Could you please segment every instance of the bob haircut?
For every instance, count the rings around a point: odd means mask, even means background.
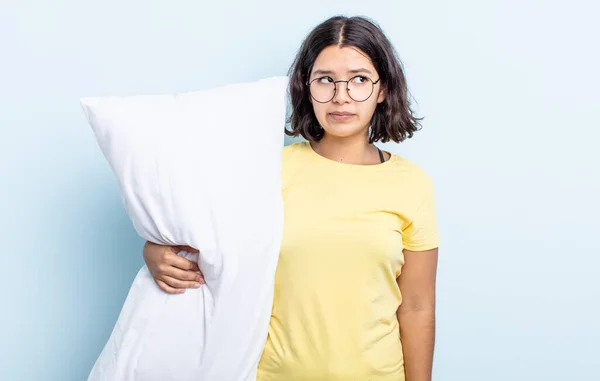
[[[364,17],[355,17],[335,16],[314,27],[302,44],[289,71],[290,83],[290,94],[292,109],[289,121],[292,129],[285,131],[288,136],[296,137],[300,135],[310,141],[320,141],[325,134],[313,111],[307,84],[315,61],[322,50],[329,46],[354,47],[365,53],[371,60],[380,77],[385,94],[385,100],[377,106],[371,121],[368,143],[393,141],[398,143],[412,137],[414,132],[420,129],[419,118],[415,117],[410,108],[409,94],[402,65],[391,43],[376,23]]]

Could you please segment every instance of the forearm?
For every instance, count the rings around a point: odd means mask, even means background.
[[[431,381],[433,357],[435,337],[435,309],[402,310],[402,306],[398,312],[398,319],[400,327],[400,332],[404,355],[406,381]]]

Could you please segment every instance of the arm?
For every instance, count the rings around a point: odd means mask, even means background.
[[[402,294],[402,303],[397,312],[404,355],[406,381],[431,381],[435,331],[435,288],[438,254],[438,248],[420,252],[404,250],[405,262],[402,272],[397,281]]]

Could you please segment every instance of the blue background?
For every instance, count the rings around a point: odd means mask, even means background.
[[[597,142],[600,137],[598,24],[593,23],[600,7],[585,1],[371,1],[237,2],[159,1],[3,0],[0,4],[0,288],[0,380],[84,381],[113,327],[132,280],[142,263],[142,241],[135,233],[120,202],[116,181],[100,152],[78,103],[79,97],[181,92],[286,73],[304,36],[315,25],[335,13],[368,15],[378,21],[395,45],[404,63],[416,110],[424,117],[424,129],[404,145],[386,144],[382,147],[413,160],[426,169],[436,182],[442,240],[438,287],[438,324],[435,381],[586,380],[597,378],[600,305],[598,222],[600,185]]]

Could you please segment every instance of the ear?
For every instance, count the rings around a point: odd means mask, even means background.
[[[382,86],[379,91],[378,98],[377,97],[377,102],[378,104],[383,102],[385,99],[386,88],[383,86]]]

